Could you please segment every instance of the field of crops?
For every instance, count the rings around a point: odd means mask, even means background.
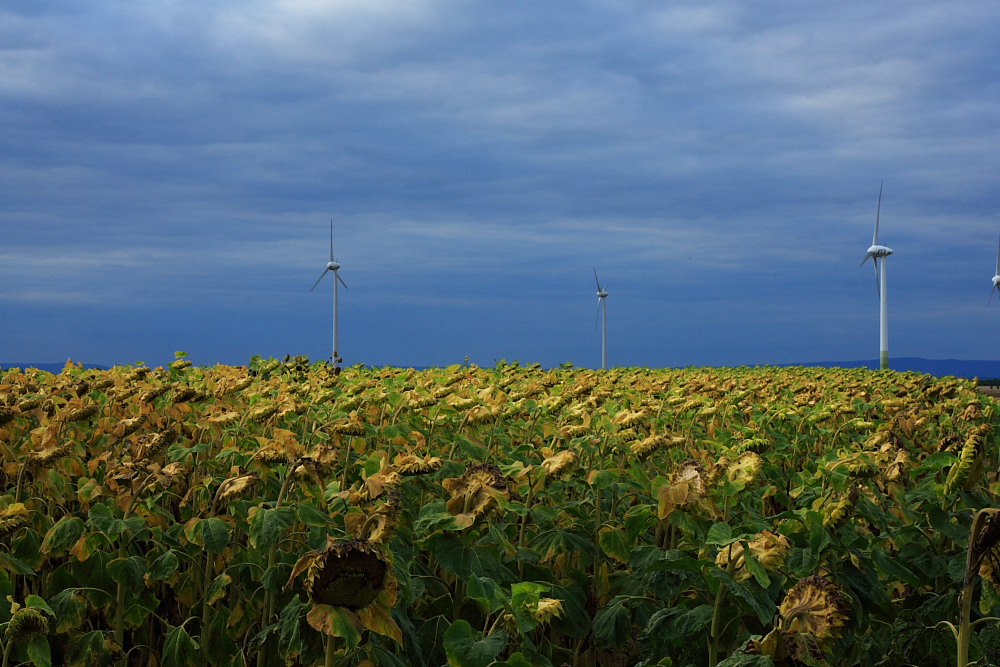
[[[166,368],[131,366],[96,372],[69,364],[58,376],[32,369],[0,371],[0,597],[0,667],[19,665],[341,665],[494,667],[675,665],[1000,665],[1000,546],[997,405],[965,380],[862,370],[756,368],[598,371],[499,365],[425,370],[347,368],[341,373],[304,359],[254,360],[249,367],[197,367],[180,358]]]

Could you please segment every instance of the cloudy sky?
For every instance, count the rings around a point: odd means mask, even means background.
[[[346,289],[340,291],[340,351],[346,363],[429,365],[506,360],[591,366],[601,363],[594,268],[607,287],[609,363],[654,366],[755,364],[878,358],[878,298],[871,264],[858,267],[871,240],[880,183],[884,180],[879,240],[896,251],[887,264],[892,356],[1000,359],[1000,299],[988,304],[1000,230],[1000,18],[993,3],[730,1],[562,0],[558,2],[447,0],[50,0],[6,0],[0,11],[0,362],[166,363],[182,349],[198,364],[245,364],[252,355],[329,357],[333,291],[329,276],[310,292],[327,259],[331,218]]]

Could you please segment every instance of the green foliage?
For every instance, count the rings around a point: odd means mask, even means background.
[[[954,665],[955,641],[943,622],[956,623],[973,515],[998,503],[997,404],[960,379],[842,369],[616,369],[605,372],[501,362],[489,369],[463,364],[440,369],[335,368],[300,357],[251,360],[248,368],[193,366],[180,351],[167,368],[119,367],[104,372],[73,367],[58,375],[12,369],[0,372],[0,597],[0,624],[11,664],[98,665],[157,661],[161,665],[336,664],[511,667],[594,664],[773,666],[763,639],[788,620],[780,610],[800,580],[819,574],[842,600],[828,635],[814,637],[808,664]],[[969,655],[981,665],[1000,665],[1000,630],[986,620],[974,626]],[[972,574],[973,620],[1000,614],[1000,592]],[[337,608],[312,601],[321,590],[337,590]]]

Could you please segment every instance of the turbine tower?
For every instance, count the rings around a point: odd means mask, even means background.
[[[991,290],[989,302],[987,303],[991,302],[992,298],[994,292],[1000,292],[1000,245],[998,245],[998,251],[997,264],[995,272],[995,275],[992,280],[993,286]]]
[[[880,185],[875,227],[872,244],[869,248],[865,257],[861,263],[862,266],[870,257],[874,262],[876,278],[876,285],[880,300],[880,369],[885,370],[889,368],[887,317],[887,294],[885,261],[887,257],[894,253],[892,249],[879,243],[878,235],[879,228],[880,205],[882,193],[882,185]]]
[[[600,316],[603,308],[602,352],[602,369],[607,369],[607,347],[606,343],[607,325],[606,299],[608,295],[607,286],[602,287],[597,276],[595,267],[594,271],[595,279],[597,284],[598,308],[598,319]],[[597,326],[597,320],[595,320],[595,330]]]
[[[340,363],[344,360],[339,356],[339,341],[338,318],[339,303],[338,292],[338,283],[343,284],[346,290],[347,285],[339,275],[340,264],[336,262],[334,255],[333,234],[333,221],[331,218],[330,229],[330,252],[329,261],[320,277],[314,284],[310,291],[313,291],[327,273],[332,271],[334,275],[333,320],[333,343],[331,360],[335,368],[339,368]]]

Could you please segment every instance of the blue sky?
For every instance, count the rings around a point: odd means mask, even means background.
[[[992,3],[607,1],[309,0],[8,1],[0,11],[0,361],[162,364],[184,349],[196,363],[246,364],[252,354],[329,356],[333,282],[308,290],[325,265],[331,217],[346,290],[340,292],[341,353],[346,363],[428,365],[505,360],[593,366],[601,362],[593,268],[609,286],[609,362],[615,365],[733,365],[878,358],[878,303],[872,266],[858,267],[871,240],[879,183],[885,180],[879,240],[895,249],[887,268],[892,356],[1000,359],[1000,300],[987,305],[1000,231],[1000,20]]]

